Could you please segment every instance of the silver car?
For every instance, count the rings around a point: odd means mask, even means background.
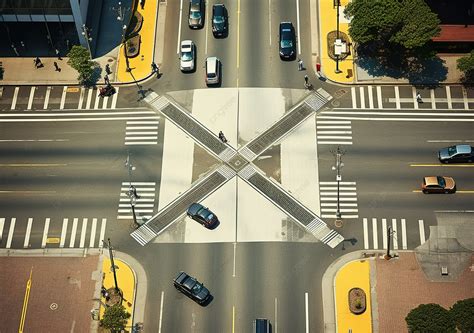
[[[194,43],[190,40],[185,40],[181,42],[180,63],[180,67],[181,71],[186,72],[193,71],[195,68],[195,48]]]

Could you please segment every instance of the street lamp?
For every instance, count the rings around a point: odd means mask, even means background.
[[[394,233],[391,226],[388,226],[387,239],[387,251],[384,257],[384,259],[389,260],[392,258],[391,253],[390,255],[391,240]]]
[[[90,38],[91,29],[85,26],[87,25],[83,24],[82,27],[82,34],[85,38],[88,49],[90,54],[90,58],[92,59],[92,54],[91,50],[90,43],[92,40],[91,36]]]
[[[111,243],[110,238],[108,238],[108,243],[106,243],[103,239],[104,246],[106,246],[107,247],[109,251],[109,255],[111,262],[111,269],[113,273],[115,285],[115,291],[121,295],[121,292],[118,286],[117,278],[116,273],[113,254],[113,249]]]
[[[339,16],[340,16],[339,12],[340,4],[340,0],[336,0],[337,16],[337,25],[336,38],[337,40],[340,38],[339,35]],[[343,72],[339,70],[339,54],[335,54],[336,58],[336,66],[335,73],[338,74],[342,73]]]

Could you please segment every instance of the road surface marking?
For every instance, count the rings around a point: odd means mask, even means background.
[[[73,221],[73,226],[72,226],[70,242],[69,247],[71,248],[75,246],[75,239],[77,230],[78,218],[74,218]]]
[[[372,86],[368,86],[368,91],[369,103],[369,107],[370,109],[374,109],[373,93]]]
[[[360,94],[361,108],[364,109],[365,109],[365,91],[363,86],[359,87]]]
[[[94,109],[98,109],[99,108],[100,96],[100,92],[98,88],[97,90],[96,93],[97,91],[96,97],[94,103]]]
[[[392,219],[392,232],[393,232],[392,236],[393,242],[393,246],[394,250],[397,250],[398,248],[398,241],[397,230],[397,226],[396,219]]]
[[[112,98],[111,109],[115,109],[116,107],[118,95],[119,89],[119,87],[116,87],[116,93],[114,94]]]
[[[19,90],[19,87],[15,87],[14,93],[11,106],[11,110],[14,110],[16,106]]]
[[[31,87],[30,92],[27,108],[27,110],[31,110],[34,98],[34,94],[35,94],[36,87],[32,86],[34,87]]]
[[[177,54],[179,54],[180,50],[181,32],[182,19],[183,5],[183,0],[181,0],[180,3],[180,9],[178,29],[177,42]],[[207,17],[206,18],[207,20]]]
[[[92,248],[94,247],[95,239],[96,230],[97,222],[97,218],[93,218],[92,222],[91,231],[90,242],[89,247]]]
[[[274,333],[278,333],[278,301],[276,297],[275,298],[275,318],[274,329]]]
[[[382,234],[383,240],[383,249],[387,249],[387,226],[386,219],[382,219],[382,230],[383,236]]]
[[[237,65],[237,70],[239,69],[240,61],[240,0],[238,0],[237,3],[237,43],[236,52],[237,59],[236,67]],[[238,86],[238,76],[237,78],[237,88]],[[207,43],[207,39],[206,37],[206,41]]]
[[[159,328],[158,333],[161,333],[162,324],[163,312],[164,296],[164,291],[161,292],[160,310],[159,324]]]
[[[410,164],[410,167],[474,167],[474,164],[444,164],[441,163],[437,164]]]
[[[402,249],[405,250],[407,249],[407,242],[406,225],[406,221],[405,219],[401,219],[402,237]]]
[[[357,104],[356,93],[356,89],[355,87],[351,87],[352,106],[353,109],[357,109]]]
[[[208,48],[208,31],[210,27],[209,22],[209,5],[208,7],[206,3],[206,15],[205,29],[206,33],[205,38],[205,53],[207,56]]]
[[[47,109],[49,101],[51,91],[52,87],[50,86],[48,86],[46,90],[46,93],[44,102],[43,109]]]
[[[305,317],[306,333],[309,333],[309,316],[308,299],[308,294],[306,291],[305,296]]]
[[[271,23],[271,0],[268,0],[269,14],[269,18],[268,23],[269,21],[269,44],[271,47],[272,42]]]
[[[236,332],[235,331],[235,305],[233,305],[232,310],[232,333]]]
[[[424,244],[426,240],[425,238],[424,221],[422,220],[418,220],[419,225],[420,239],[420,244]]]
[[[102,109],[106,109],[107,108],[107,104],[108,102],[109,96],[104,96],[103,99]]]
[[[400,101],[399,88],[398,86],[394,86],[395,96],[396,105],[396,109],[401,109]]]
[[[41,248],[45,248],[46,246],[48,235],[50,220],[50,218],[46,218],[44,227],[42,239]]]
[[[82,224],[81,239],[79,243],[79,247],[83,248],[86,240],[87,223],[87,219],[86,217],[82,219]]]
[[[81,109],[82,109],[82,107],[84,99],[85,91],[86,91],[85,89],[87,88],[82,87],[81,90],[79,99],[78,103],[78,107],[76,108]]]
[[[105,235],[106,222],[106,218],[102,218],[101,228],[99,238],[99,247],[101,247],[103,246],[103,242]],[[143,210],[136,210],[137,212],[141,212]]]
[[[68,218],[64,218],[63,221],[62,229],[60,238],[60,240],[61,238],[59,247],[62,248],[64,247],[66,234],[68,222]]]
[[[431,105],[431,109],[435,110],[436,108],[436,103],[435,94],[433,89],[431,89],[430,92]]]
[[[448,105],[448,109],[452,109],[452,104],[451,95],[450,86],[445,86],[446,90],[447,99]]]
[[[458,139],[460,140],[428,140],[425,142],[432,143],[445,143],[456,142],[454,143],[460,142],[464,142],[468,143],[470,142],[474,142],[474,140],[464,140]]]
[[[377,220],[376,218],[372,218],[373,237],[373,243],[374,249],[378,249],[378,237],[377,224]]]
[[[61,110],[64,109],[65,103],[67,92],[67,86],[64,86],[63,88],[63,92],[61,97],[60,108]]]
[[[377,86],[376,88],[377,92],[377,98],[378,104],[378,108],[381,109],[383,108],[382,97],[381,86]]]
[[[16,222],[16,218],[11,218],[10,226],[8,235],[7,239],[6,248],[10,248],[11,246],[14,230]]]
[[[24,244],[23,246],[24,248],[28,248],[29,244],[29,242],[31,231],[33,220],[33,218],[28,218],[27,226],[25,234]]]
[[[235,277],[236,275],[235,276],[236,268],[236,242],[234,242],[233,251],[234,251],[233,254],[233,275],[231,276]]]
[[[88,89],[88,94],[86,104],[86,109],[90,109],[91,101],[92,99],[93,89],[91,88]]]
[[[462,90],[463,98],[464,108],[464,109],[469,110],[469,107],[467,95],[467,91],[465,87],[463,85]]]
[[[60,238],[58,237],[48,237],[46,241],[47,244],[59,244],[60,242]]]
[[[0,243],[3,237],[3,231],[5,220],[5,218],[0,218]]]
[[[298,43],[297,41],[298,49],[298,55],[301,55],[301,48],[300,31],[300,21],[299,4],[299,0],[296,0],[296,4],[297,20],[297,29]]]
[[[0,167],[52,167],[67,166],[67,164],[46,164],[48,163],[42,164],[32,164],[27,163],[23,164],[0,164]]]
[[[416,88],[414,87],[412,87],[412,94],[414,109],[419,109],[419,104],[416,96],[417,94]]]
[[[22,333],[24,332],[24,328],[26,315],[31,288],[32,282],[32,270],[31,268],[29,278],[27,282],[25,294],[23,304],[18,333]]]

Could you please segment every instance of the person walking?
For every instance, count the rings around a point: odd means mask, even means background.
[[[61,55],[60,57],[60,53],[58,49],[55,49],[56,56],[58,57],[58,60],[62,60]]]
[[[110,81],[108,76],[107,73],[104,77],[104,81],[106,85],[109,85],[110,83]]]
[[[52,64],[54,64],[55,70],[56,71],[61,72],[61,68],[59,67],[57,62],[56,61]]]
[[[298,59],[298,71],[302,71],[304,68],[303,61],[300,59]]]
[[[105,70],[107,74],[111,74],[113,72],[111,72],[109,64],[106,64],[105,69]]]
[[[39,68],[42,67],[42,63],[39,57],[36,57],[34,60],[35,66],[37,70]]]
[[[423,102],[420,92],[417,92],[416,98],[418,103],[423,103]]]

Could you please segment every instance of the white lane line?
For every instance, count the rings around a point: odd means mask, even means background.
[[[100,98],[102,97],[99,96],[100,92],[98,88],[97,91],[95,92],[97,92],[94,102],[94,109],[98,109],[99,107]]]
[[[372,86],[368,86],[368,91],[369,103],[369,107],[370,109],[374,109],[373,93]]]
[[[134,185],[148,185],[155,186],[156,182],[133,182],[132,180],[131,184]],[[122,186],[130,186],[130,182],[126,181],[128,182],[122,182]],[[124,188],[122,187],[122,191]],[[126,188],[128,191],[128,187]]]
[[[413,122],[415,121],[420,122],[474,122],[474,118],[467,114],[468,118],[459,118],[455,119],[443,118],[416,118],[384,117],[368,117],[358,116],[360,117],[354,116],[329,116],[321,115],[320,118],[327,119],[341,119],[356,120],[379,121],[395,121],[400,122],[398,121]],[[458,114],[453,113],[452,116],[456,116]],[[97,119],[90,119],[93,120],[99,120]],[[337,144],[337,142],[334,143]],[[29,121],[31,120],[26,120]]]
[[[88,218],[83,218],[81,234],[80,240],[80,244],[79,246],[80,248],[84,248],[85,240],[86,233],[87,229]]]
[[[356,93],[356,89],[355,87],[351,87],[352,106],[353,109],[357,109],[357,102]]]
[[[361,106],[362,109],[365,109],[365,91],[363,86],[359,87],[360,94]]]
[[[468,100],[467,96],[467,91],[465,87],[463,85],[462,87],[463,101],[464,105],[464,109],[469,110]]]
[[[164,291],[161,292],[160,310],[159,324],[159,328],[158,333],[161,333],[162,324],[163,312],[164,296]]]
[[[301,53],[301,48],[300,31],[300,21],[299,4],[299,0],[296,0],[296,4],[297,18],[297,29],[298,43],[297,41],[298,47],[298,55],[302,54]]]
[[[85,92],[86,90],[84,89],[87,89],[83,87],[81,88],[80,97],[78,103],[78,107],[76,108],[81,109],[82,109],[82,107],[84,99]]]
[[[125,145],[154,145],[158,144],[157,141],[152,141],[148,142],[144,141],[139,141],[137,142],[125,142]]]
[[[418,102],[416,96],[417,95],[416,88],[414,87],[412,87],[412,93],[413,103],[414,109],[418,109],[419,107]]]
[[[45,248],[49,230],[50,218],[46,218],[44,227],[42,239],[41,248]]]
[[[374,249],[378,249],[378,235],[377,224],[377,220],[376,218],[372,218],[373,237],[373,243]]]
[[[364,249],[369,249],[368,226],[368,222],[367,218],[363,218],[363,222],[364,238]]]
[[[431,109],[434,110],[436,109],[436,102],[434,89],[431,89],[430,92],[431,105]]]
[[[91,233],[89,247],[92,248],[94,247],[96,231],[97,222],[97,218],[93,218],[92,223],[91,229]]]
[[[5,220],[5,218],[0,218],[0,242],[2,239],[3,235],[3,231]]]
[[[141,125],[145,124],[150,125],[154,125],[158,126],[159,124],[159,120],[155,121],[127,121],[127,125]]]
[[[78,218],[74,218],[73,221],[73,226],[72,226],[70,242],[69,246],[70,248],[74,247],[75,243],[75,239],[77,230]]]
[[[125,134],[126,136],[141,135],[157,135],[157,132],[155,131],[148,132],[146,131],[139,131],[135,132],[126,132]]]
[[[99,241],[99,247],[103,247],[103,242],[105,235],[106,222],[106,218],[102,218],[101,228],[100,232]],[[137,210],[137,212],[140,212],[140,210]]]
[[[377,98],[378,104],[378,108],[381,109],[383,108],[382,97],[382,95],[381,86],[377,86],[376,88],[377,92]]]
[[[396,105],[396,109],[401,109],[400,102],[399,88],[398,86],[394,86],[395,95]]]
[[[60,246],[58,247],[62,248],[64,247],[66,235],[67,228],[68,222],[68,218],[64,218],[63,220],[62,231],[61,230]]]
[[[305,296],[305,319],[306,329],[306,333],[309,333],[309,316],[308,299],[308,294],[306,291]]]
[[[109,96],[104,96],[103,99],[102,109],[106,109],[107,108],[107,104],[108,102]]]
[[[65,86],[63,88],[63,92],[61,97],[60,108],[61,110],[64,109],[67,92],[67,88],[69,87]]]
[[[233,251],[234,251],[233,254],[233,275],[231,276],[235,277],[236,271],[236,242],[234,242]]]
[[[352,121],[348,121],[340,120],[342,121],[334,120],[319,120],[318,119],[317,124],[347,124],[345,125],[349,124],[350,126],[351,122]]]
[[[351,129],[351,128],[350,124],[349,126],[336,125],[336,126],[327,125],[329,126],[323,125],[321,126],[317,126],[318,133],[320,131],[318,130],[322,130],[337,129]]]
[[[86,104],[86,109],[90,109],[91,101],[92,99],[93,89],[91,88],[88,89],[88,94]]]
[[[272,32],[271,27],[271,0],[268,0],[269,14],[269,21],[268,19],[269,25],[269,44],[271,47],[272,41],[271,35],[272,36],[271,30]]]
[[[15,87],[14,93],[11,106],[11,110],[14,110],[16,106],[19,90],[19,87]]]
[[[11,246],[12,241],[13,237],[14,230],[16,222],[16,218],[11,218],[10,226],[8,235],[7,239],[6,248],[10,248]]]
[[[394,250],[397,250],[398,248],[398,241],[397,226],[396,219],[392,219],[392,229],[393,233],[392,236],[393,242],[393,246]]]
[[[275,296],[274,309],[275,307],[274,328],[274,333],[278,333],[278,301],[276,297]]]
[[[182,15],[183,13],[183,0],[181,0],[180,3],[180,11],[178,25],[177,45],[176,54],[179,54],[180,50],[181,34]],[[206,18],[207,20],[207,17]]]
[[[114,94],[112,98],[111,109],[115,109],[116,107],[118,97],[119,87],[116,87],[116,93]]]
[[[210,27],[209,24],[209,6],[206,5],[206,13],[205,32],[206,30],[205,37],[205,53],[207,56],[208,48],[208,31]],[[238,27],[238,24],[237,25]]]
[[[451,95],[450,86],[446,86],[445,88],[446,88],[447,101],[448,105],[448,109],[452,109],[452,104]]]
[[[32,86],[34,87],[31,87],[30,92],[28,103],[27,110],[31,110],[33,101],[34,100],[34,96],[36,88],[36,87]]]
[[[406,221],[405,219],[401,219],[402,237],[402,249],[406,250],[407,248],[407,242],[406,225]]]
[[[51,86],[48,86],[46,90],[46,93],[44,101],[43,109],[47,109],[49,102],[50,95],[52,88]]]
[[[126,136],[126,139],[127,141],[132,140],[138,141],[139,140],[157,140],[158,137],[156,136]]]
[[[422,220],[418,220],[419,225],[420,239],[420,244],[424,244],[426,240],[425,238],[424,221]]]
[[[24,244],[23,246],[24,248],[28,248],[29,247],[29,243],[31,231],[33,220],[33,218],[28,218],[27,226],[25,234]]]
[[[387,249],[387,223],[386,219],[382,219],[382,229],[383,245],[383,249]]]

